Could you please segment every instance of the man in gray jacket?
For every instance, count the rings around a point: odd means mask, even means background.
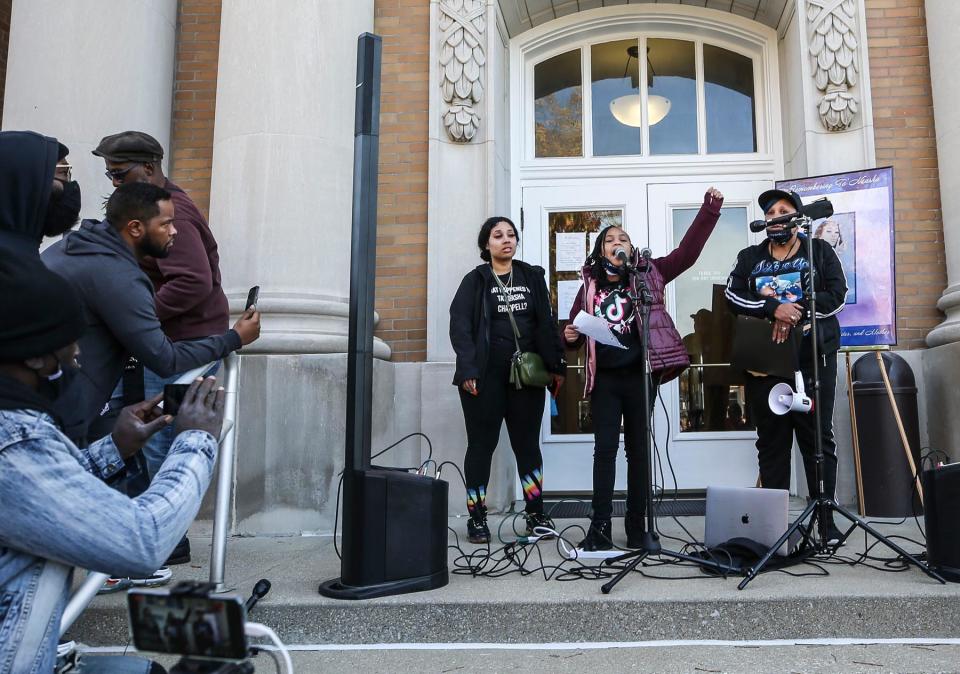
[[[105,221],[85,220],[79,229],[42,253],[46,266],[70,281],[82,298],[88,327],[79,341],[82,369],[65,385],[56,405],[68,437],[82,445],[88,441],[88,430],[107,404],[121,376],[126,358],[131,355],[160,376],[168,376],[215,361],[256,340],[260,330],[260,314],[249,310],[224,334],[196,340],[171,342],[163,332],[156,313],[153,285],[137,263],[145,256],[163,257],[175,243],[174,210],[170,192],[149,183],[131,183],[118,188],[108,200]]]

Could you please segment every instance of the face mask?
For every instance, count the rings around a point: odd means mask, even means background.
[[[45,375],[45,381],[41,382],[39,393],[51,401],[56,401],[71,384],[80,371],[73,363],[65,363],[58,360],[58,370],[50,375]]]
[[[623,275],[625,271],[624,267],[615,265],[607,259],[603,257],[602,263],[606,272],[610,275]]]
[[[43,228],[43,235],[49,237],[61,235],[68,230],[77,222],[81,207],[81,193],[79,185],[76,181],[64,182],[62,192],[52,194],[46,213]]]
[[[784,244],[789,241],[793,234],[792,228],[786,228],[779,230],[774,230],[766,229],[766,237],[777,244]]]

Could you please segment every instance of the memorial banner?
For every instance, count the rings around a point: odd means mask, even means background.
[[[777,189],[797,192],[805,204],[825,196],[833,203],[834,215],[813,222],[813,236],[827,241],[834,249],[842,262],[848,287],[845,306],[838,316],[841,328],[842,346],[853,347],[895,345],[896,339],[893,168],[887,167],[875,169],[776,182]]]

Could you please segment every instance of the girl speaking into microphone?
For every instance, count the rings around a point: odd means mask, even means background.
[[[690,363],[681,338],[664,306],[664,286],[695,264],[719,217],[724,196],[712,186],[707,192],[699,212],[677,248],[665,257],[643,260],[622,227],[609,226],[601,231],[582,269],[583,284],[574,301],[563,336],[569,347],[578,347],[586,338],[587,346],[585,396],[590,396],[595,438],[593,469],[593,491],[591,524],[580,548],[587,551],[612,549],[611,522],[617,451],[622,421],[627,462],[627,506],[625,524],[628,547],[640,547],[647,490],[651,488],[643,442],[652,409],[642,410],[644,376],[640,312],[633,299],[640,294],[636,274],[628,273],[627,267],[641,268],[651,297],[649,358],[652,375],[652,388],[648,400],[651,405],[656,398],[656,386],[677,377]],[[623,348],[605,345],[580,335],[572,320],[582,311],[605,320]]]

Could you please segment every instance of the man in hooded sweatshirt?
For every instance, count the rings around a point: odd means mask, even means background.
[[[2,131],[0,135],[0,185],[4,185],[0,200],[0,250],[9,252],[11,260],[37,260],[39,246],[44,237],[58,236],[72,227],[78,219],[81,199],[79,184],[67,175],[57,175],[58,160],[67,156],[69,150],[54,138],[46,137],[32,131]]]
[[[54,408],[51,384],[64,378],[58,374],[77,368],[77,339],[86,326],[81,301],[68,282],[45,268],[36,255],[25,257],[5,248],[0,253],[0,379],[0,531],[0,672],[53,672],[60,625],[75,567],[111,573],[143,574],[152,571],[167,557],[195,516],[210,480],[223,419],[224,393],[213,378],[193,383],[176,418],[177,437],[167,459],[146,493],[133,500],[108,485],[123,472],[124,459],[138,450],[150,435],[171,422],[171,417],[153,414],[159,397],[123,411],[111,435],[80,449],[62,433],[59,415]],[[141,673],[156,671],[151,662],[139,659],[82,656],[78,671]]]
[[[220,359],[257,339],[260,331],[260,314],[249,310],[225,333],[197,340],[173,342],[164,334],[156,313],[153,284],[138,264],[144,256],[163,257],[175,243],[174,208],[170,192],[149,183],[133,183],[120,186],[108,200],[105,221],[84,220],[80,228],[43,252],[42,258],[48,267],[70,281],[79,293],[85,309],[87,327],[80,341],[83,366],[82,375],[69,381],[57,402],[57,410],[63,418],[65,434],[80,445],[87,443],[90,427],[108,402],[121,376],[127,357],[131,355],[164,378]]]

